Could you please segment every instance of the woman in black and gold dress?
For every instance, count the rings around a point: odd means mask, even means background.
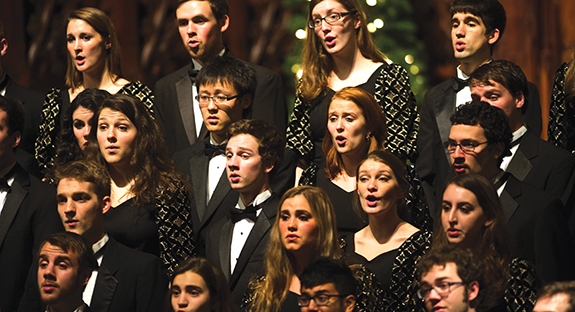
[[[297,303],[297,299],[300,293],[300,281],[298,276],[312,260],[322,257],[328,257],[337,259],[341,257],[341,250],[339,246],[335,215],[328,195],[321,189],[310,186],[300,186],[288,190],[281,199],[277,217],[270,236],[269,248],[264,262],[263,275],[254,278],[250,281],[247,293],[242,306],[242,310],[252,312],[282,312],[301,311]],[[381,289],[375,278],[374,274],[365,269],[362,265],[351,265],[352,272],[358,281],[359,289],[354,311],[366,312],[370,311],[383,311],[383,304],[381,294]]]
[[[93,159],[107,166],[111,179],[111,207],[104,216],[104,225],[107,233],[121,243],[132,248],[159,256],[170,274],[178,263],[194,255],[195,249],[192,227],[190,202],[185,184],[175,170],[175,166],[168,154],[158,126],[145,107],[136,97],[122,94],[115,94],[106,99],[95,116],[96,126],[92,128],[86,153],[89,159]]]
[[[367,214],[369,222],[367,226],[346,239],[345,256],[347,260],[362,264],[375,274],[383,289],[383,295],[386,311],[411,311],[409,307],[412,296],[416,296],[418,277],[416,273],[416,266],[419,260],[430,246],[431,234],[425,231],[421,231],[404,220],[409,217],[405,203],[405,199],[409,186],[405,176],[405,166],[398,158],[388,152],[377,150],[370,153],[359,165],[356,178],[359,203],[353,205],[358,213]]]
[[[419,128],[419,120],[414,96],[411,90],[407,72],[401,66],[388,62],[385,57],[375,46],[367,27],[366,16],[358,0],[338,0],[334,1],[312,0],[309,5],[307,34],[303,53],[302,76],[298,86],[294,108],[287,132],[287,148],[293,152],[299,160],[296,177],[300,184],[313,184],[316,167],[324,168],[325,158],[321,145],[326,132],[327,108],[335,92],[345,87],[356,86],[365,90],[374,96],[385,115],[387,127],[387,136],[385,142],[385,149],[402,158],[415,163],[416,156],[416,140]]]
[[[503,209],[493,184],[483,177],[473,173],[457,176],[448,182],[444,192],[442,206],[439,212],[434,233],[432,248],[453,244],[460,248],[469,248],[479,260],[483,261],[486,271],[485,278],[489,295],[484,300],[490,311],[506,311],[510,312],[529,311],[533,309],[540,284],[533,265],[522,259],[512,257]]]
[[[153,114],[153,95],[150,89],[139,82],[131,82],[123,78],[120,63],[120,47],[116,31],[109,17],[103,12],[95,8],[87,7],[73,11],[69,16],[66,34],[68,52],[67,56],[66,89],[54,88],[48,93],[42,108],[39,131],[35,146],[35,157],[41,171],[45,174],[54,164],[56,138],[62,127],[63,120],[62,115],[66,111],[76,96],[85,89],[92,88],[105,90],[112,94],[116,93],[133,95],[140,99],[149,111]]]
[[[553,90],[549,115],[548,136],[548,140],[557,146],[563,148],[572,153],[575,153],[575,58],[569,62],[562,64],[557,71]]]

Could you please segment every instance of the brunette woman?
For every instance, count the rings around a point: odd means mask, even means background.
[[[92,127],[91,138],[87,150],[88,157],[94,157],[108,167],[111,178],[111,208],[104,216],[106,232],[119,242],[129,247],[160,256],[170,273],[177,263],[194,255],[194,243],[190,213],[190,204],[186,187],[175,170],[174,163],[168,155],[159,128],[140,100],[132,96],[116,93],[105,100],[96,116],[96,127]]]
[[[489,295],[486,301],[490,311],[531,311],[535,303],[539,282],[534,271],[533,265],[522,259],[513,258],[509,244],[509,240],[504,213],[498,196],[492,183],[482,176],[474,174],[457,175],[447,183],[439,216],[436,221],[436,228],[434,232],[433,247],[454,244],[459,247],[471,249],[477,258],[483,261],[486,271],[485,277]]]
[[[64,127],[61,112],[66,112],[70,104],[79,93],[88,88],[93,88],[105,90],[112,94],[116,93],[133,95],[139,98],[149,111],[152,112],[153,98],[151,90],[139,82],[131,82],[123,78],[120,63],[120,46],[115,28],[110,19],[105,13],[96,8],[86,7],[71,12],[68,18],[66,36],[68,53],[67,58],[66,89],[51,89],[46,98],[42,110],[38,137],[35,146],[35,156],[40,168],[44,173],[54,165],[56,136]]]
[[[307,33],[304,46],[302,68],[303,72],[297,91],[292,117],[287,130],[287,148],[293,151],[299,158],[297,179],[302,174],[301,184],[308,184],[314,180],[315,166],[323,167],[325,156],[322,152],[321,144],[326,131],[325,124],[327,108],[334,93],[345,87],[356,86],[367,91],[374,97],[380,109],[384,113],[387,126],[387,134],[384,143],[387,150],[414,163],[416,158],[416,140],[419,127],[419,122],[414,95],[411,90],[407,72],[400,66],[389,62],[375,46],[367,27],[366,16],[358,0],[311,0],[309,6]]]
[[[257,312],[300,311],[297,302],[300,291],[300,282],[298,277],[306,266],[311,261],[320,257],[328,257],[337,259],[342,255],[338,243],[338,238],[335,215],[328,195],[321,189],[309,186],[299,186],[291,189],[285,193],[280,202],[278,216],[271,233],[269,249],[264,264],[263,275],[251,280],[246,298],[243,304],[244,311]],[[360,286],[356,303],[355,311],[382,311],[383,305],[380,298],[381,289],[375,278],[374,274],[367,271],[360,265],[354,265],[352,270]]]

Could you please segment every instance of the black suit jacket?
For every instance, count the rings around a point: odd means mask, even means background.
[[[195,123],[192,122],[188,129],[183,122],[183,118],[194,120],[194,111],[192,107],[192,84],[187,71],[193,69],[193,62],[159,80],[156,84],[154,90],[155,99],[154,106],[157,121],[164,133],[168,150],[170,154],[183,150],[205,137],[208,132],[203,125],[199,137],[196,137]],[[258,83],[251,106],[251,115],[246,118],[265,120],[273,124],[284,134],[287,126],[287,107],[281,79],[275,72],[253,64],[244,62],[255,69]],[[225,56],[235,57],[230,51],[226,49]]]
[[[209,141],[209,136],[188,148],[182,151],[178,152],[173,156],[176,166],[177,171],[191,182],[193,191],[189,193],[194,198],[190,198],[193,225],[196,241],[200,241],[201,232],[205,230],[209,224],[229,215],[229,206],[235,206],[239,197],[239,193],[232,189],[225,170],[222,174],[207,206],[207,192],[208,166],[210,157],[205,154],[205,143]]]
[[[168,289],[168,281],[159,258],[150,254],[134,250],[119,243],[110,236],[105,246],[102,262],[98,269],[98,273],[89,309],[94,312],[132,312],[148,311],[153,312],[162,310]],[[23,312],[44,311],[45,307],[41,301],[37,283],[37,276],[31,273],[26,284],[26,292],[20,304],[18,311]],[[31,271],[37,271],[36,264]]]
[[[569,232],[566,221],[561,212],[563,206],[560,200],[552,195],[520,181],[511,174],[500,198],[506,218],[511,242],[512,249],[516,256],[523,258],[535,264],[537,273],[544,283],[560,280],[571,280],[575,278],[575,268],[573,264],[575,260],[575,253],[573,249],[573,241]]]
[[[420,126],[417,143],[419,156],[416,162],[416,170],[421,180],[432,215],[435,215],[438,205],[438,200],[436,194],[442,194],[444,185],[450,173],[450,157],[442,144],[448,139],[451,126],[450,117],[455,111],[456,90],[458,84],[454,76],[427,91],[420,109]],[[529,94],[527,100],[527,109],[523,117],[524,122],[536,133],[541,133],[542,124],[541,111],[537,87],[529,82]]]
[[[566,207],[565,215],[570,216],[573,207],[571,201],[574,186],[575,174],[575,155],[572,154],[542,139],[532,131],[528,130],[521,139],[519,146],[508,166],[506,171],[511,173],[519,180],[523,182],[545,191],[560,199]]]
[[[7,82],[5,96],[14,99],[18,100],[23,104],[25,111],[25,120],[24,131],[16,154],[17,160],[26,171],[38,177],[40,176],[40,172],[34,158],[34,146],[38,132],[40,122],[40,118],[43,101],[45,96],[40,93],[28,88],[18,85],[8,76],[6,76]]]
[[[62,231],[63,227],[57,211],[56,192],[54,187],[44,183],[27,173],[17,162],[13,170],[14,181],[9,192],[6,197],[6,201],[0,215],[0,281],[0,310],[9,312],[16,311],[19,301],[23,294],[28,273],[40,245],[48,234]]]
[[[266,200],[263,205],[262,210],[257,219],[238,258],[233,274],[231,273],[230,262],[231,243],[234,225],[230,217],[225,218],[213,223],[206,232],[205,241],[205,257],[221,267],[228,280],[232,294],[232,298],[238,309],[249,284],[251,277],[261,272],[266,253],[267,248],[269,244],[269,236],[277,214],[280,199],[274,192],[271,197]]]

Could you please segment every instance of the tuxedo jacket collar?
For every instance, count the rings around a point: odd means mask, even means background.
[[[505,216],[507,223],[516,211],[519,206],[517,200],[522,194],[521,183],[512,173],[508,179],[504,189],[500,195],[500,199]]]
[[[30,185],[30,178],[28,173],[16,162],[14,169],[14,183],[12,183],[10,192],[7,194],[5,203],[0,215],[0,249],[1,249],[7,233],[23,201],[27,195]]]
[[[231,270],[230,265],[230,249],[234,223],[228,218],[222,228],[220,237],[219,252],[220,264],[224,273],[229,280],[230,288],[234,288],[238,280],[249,261],[251,256],[254,252],[262,240],[271,229],[273,225],[273,221],[277,214],[279,198],[274,192],[271,197],[266,200],[263,204],[262,211],[258,217],[252,229],[240,254],[233,273],[230,277]]]
[[[527,176],[531,171],[533,167],[531,160],[539,156],[538,145],[538,137],[529,129],[523,136],[520,143],[518,148],[508,166],[506,171],[511,173],[520,181],[524,181]]]
[[[193,69],[193,64],[190,62],[188,70],[183,71],[182,72],[180,78],[176,83],[177,100],[183,125],[190,145],[192,145],[205,137],[208,132],[206,127],[202,124],[202,128],[198,137],[196,135],[197,132],[196,127],[192,95],[192,83],[188,74],[188,71]]]
[[[119,261],[122,261],[119,256],[118,251],[118,244],[116,240],[109,235],[109,240],[103,248],[105,248],[102,263],[98,269],[98,274],[91,302],[91,311],[107,311],[112,301],[119,281],[114,276],[119,268]]]
[[[455,110],[455,106],[456,90],[458,83],[455,77],[451,77],[451,78],[440,85],[443,92],[442,96],[438,97],[435,101],[436,123],[439,131],[441,142],[442,143],[448,140],[451,127],[451,123],[450,118]],[[451,164],[449,153],[444,148],[444,153],[446,157],[449,164]]]

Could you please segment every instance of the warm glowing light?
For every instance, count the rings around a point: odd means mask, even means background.
[[[412,64],[414,62],[414,58],[413,56],[408,54],[408,55],[405,56],[405,62],[408,64]]]
[[[296,75],[298,79],[302,79],[301,78],[303,74],[303,70],[301,69],[299,70],[298,70]]]
[[[298,29],[295,33],[296,38],[300,39],[301,40],[306,38],[306,31],[302,29]]]
[[[377,0],[366,0],[366,4],[369,6],[375,6],[377,4]]]
[[[373,24],[379,29],[383,28],[384,26],[384,22],[383,20],[378,18],[373,21]]]
[[[294,64],[291,68],[291,72],[295,74],[296,73],[301,70],[301,64]]]
[[[410,68],[410,72],[415,75],[416,74],[420,73],[419,72],[419,70],[418,66],[414,65],[413,64]]]
[[[367,26],[367,28],[370,33],[374,33],[377,29],[377,27],[373,24],[375,23],[369,23]]]

